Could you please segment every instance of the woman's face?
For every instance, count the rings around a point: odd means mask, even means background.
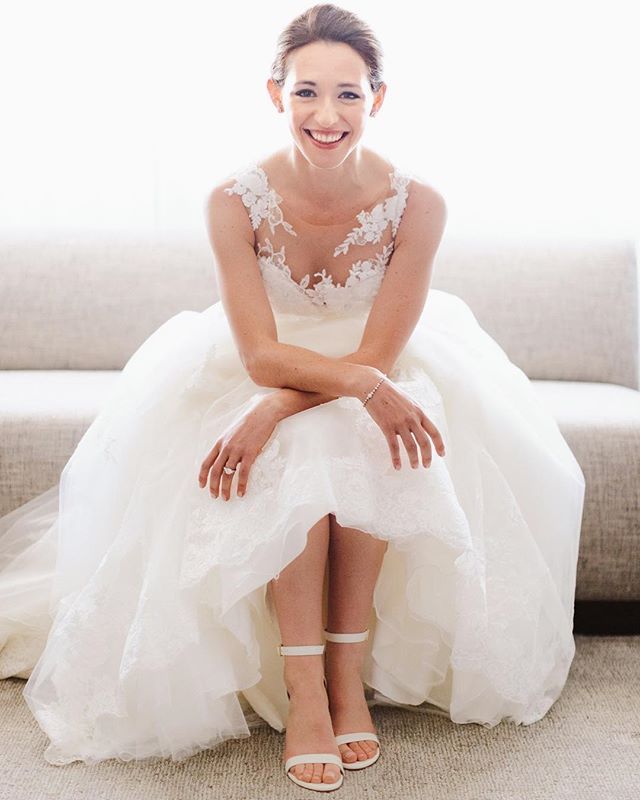
[[[369,84],[366,64],[359,54],[347,44],[318,41],[293,50],[288,59],[288,74],[282,88],[269,79],[267,86],[275,106],[287,114],[291,133],[296,144],[308,160],[315,163],[334,166],[342,162],[355,148],[363,135],[368,117],[376,113],[381,106],[386,88],[384,83],[374,95]],[[334,144],[316,143],[309,132],[332,134],[344,134],[341,140]]]

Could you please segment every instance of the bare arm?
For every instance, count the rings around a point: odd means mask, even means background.
[[[252,378],[258,385],[278,388],[323,393],[333,398],[344,396],[352,396],[364,399],[368,391],[373,388],[382,376],[381,371],[375,367],[359,363],[346,361],[344,357],[338,359],[325,356],[313,350],[293,345],[277,342],[270,342],[265,350],[260,351],[250,373]]]
[[[441,195],[434,189],[424,184],[414,182],[396,238],[396,246],[380,290],[371,309],[359,349],[337,360],[372,366],[386,374],[391,370],[408,339],[424,307],[433,270],[433,263],[446,223],[446,205]],[[332,395],[320,392],[306,392],[289,388],[280,388],[270,396],[278,420],[337,398]]]
[[[239,197],[226,195],[227,184],[220,184],[208,194],[205,210],[208,234],[216,261],[220,297],[227,315],[241,360],[251,378],[257,385],[325,393],[333,398],[345,395],[364,398],[382,376],[380,369],[366,364],[327,357],[311,349],[279,342],[273,313],[257,263],[254,247],[254,233],[248,216]]]
[[[229,200],[224,183],[209,194],[206,206],[207,226],[218,269],[220,295],[242,363],[256,382],[277,388],[265,398],[281,402],[281,418],[347,394],[362,398],[373,387],[359,376],[380,378],[391,369],[407,342],[424,306],[432,273],[433,259],[443,231],[446,214],[443,198],[429,187],[419,184],[411,191],[396,238],[394,253],[370,312],[358,350],[339,359],[328,358],[305,348],[278,344],[274,317],[256,259],[254,235],[249,218],[241,204]],[[367,409],[387,440],[394,466],[401,469],[398,436],[403,441],[413,467],[417,467],[420,454],[425,468],[431,464],[431,440],[443,457],[444,443],[438,430],[419,405],[390,382],[383,382]],[[248,430],[233,431],[220,437],[203,463],[200,474],[202,486],[209,469],[211,487],[218,486],[222,477],[222,493],[226,498],[230,482],[222,470],[230,458],[233,465],[242,464],[240,484],[245,485],[247,470],[258,454],[252,443],[255,437],[250,423]],[[257,374],[260,363],[274,368],[271,378]],[[292,356],[289,368],[281,362],[285,355]],[[267,437],[275,424],[269,420]]]
[[[337,399],[335,395],[319,392],[311,392],[289,388],[281,388],[266,396],[273,405],[276,418],[280,420],[302,411]],[[365,357],[357,351],[336,359],[334,361],[345,361],[356,364],[375,366],[370,358]],[[366,391],[359,399],[364,400],[366,395]]]

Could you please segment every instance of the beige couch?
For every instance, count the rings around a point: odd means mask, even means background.
[[[512,241],[447,239],[438,253],[432,287],[458,294],[470,305],[480,323],[529,377],[558,422],[586,477],[586,493],[577,578],[578,601],[640,601],[640,416],[637,252],[633,241]],[[0,242],[0,516],[56,483],[64,465],[101,406],[101,398],[135,349],[164,321],[184,308],[202,310],[217,300],[213,258],[204,234],[159,241],[146,236],[60,233],[55,235],[5,235]]]

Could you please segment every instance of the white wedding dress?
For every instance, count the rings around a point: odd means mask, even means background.
[[[256,719],[284,731],[288,704],[282,673],[279,630],[266,587],[305,547],[308,530],[325,515],[389,542],[376,587],[363,677],[370,700],[445,713],[455,722],[530,724],[543,717],[563,689],[575,651],[572,629],[576,569],[585,484],[583,473],[550,413],[528,379],[478,323],[469,307],[455,295],[431,289],[419,321],[388,377],[419,403],[444,436],[446,456],[433,455],[431,467],[412,470],[401,442],[402,470],[393,469],[387,442],[359,398],[341,397],[280,421],[251,469],[245,497],[238,498],[233,484],[230,500],[214,499],[196,483],[201,462],[223,430],[273,388],[258,387],[243,369],[221,301],[200,312],[183,310],[159,327],[132,355],[52,488],[0,519],[0,678],[27,678],[23,698],[50,741],[43,755],[52,764],[166,756],[178,761],[232,737],[248,736]],[[356,351],[386,267],[410,188],[408,174],[392,171],[389,196],[369,211],[363,210],[334,254],[335,264],[358,255],[344,284],[336,284],[324,269],[315,284],[294,281],[288,268],[305,239],[289,222],[264,170],[254,162],[238,171],[229,193],[241,196],[256,233],[258,263],[275,316],[279,340],[337,357]]]

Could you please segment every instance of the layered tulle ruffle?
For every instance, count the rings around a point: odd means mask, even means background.
[[[561,693],[574,653],[572,628],[575,575],[585,481],[576,460],[528,379],[480,327],[467,305],[455,296],[432,289],[419,322],[389,377],[423,407],[445,438],[446,456],[433,455],[432,467],[412,470],[402,446],[403,469],[394,471],[386,439],[358,398],[343,397],[281,420],[252,467],[245,496],[214,499],[196,483],[200,463],[220,434],[272,388],[256,386],[242,367],[220,302],[203,312],[184,311],[167,321],[132,356],[63,471],[59,484],[0,520],[0,677],[26,677],[24,698],[50,741],[44,757],[56,764],[156,756],[182,759],[231,737],[247,736],[255,714],[280,731],[286,724],[287,700],[277,646],[280,635],[266,585],[304,549],[309,529],[326,514],[389,543],[376,587],[364,679],[383,701],[418,707],[425,702],[448,713],[453,721],[495,725],[503,719],[526,725],[541,718]],[[354,351],[360,342],[367,314],[277,315],[279,340],[337,357]]]

